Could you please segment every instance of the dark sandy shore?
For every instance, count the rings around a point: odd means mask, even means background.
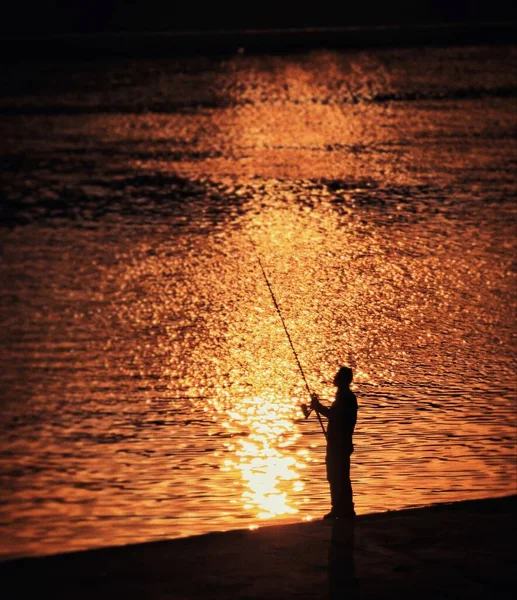
[[[3,598],[34,597],[34,592],[52,598],[192,598],[305,599],[358,597],[365,598],[513,598],[517,587],[517,563],[515,545],[517,495],[503,498],[462,502],[358,517],[355,527],[344,521],[323,521],[210,534],[195,537],[37,558],[11,560],[0,564]]]

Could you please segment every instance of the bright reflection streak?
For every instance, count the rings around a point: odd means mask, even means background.
[[[514,88],[515,52],[477,48],[345,53],[321,52],[291,56],[243,56],[132,65],[129,80],[127,65],[87,67],[88,93],[66,93],[66,104],[80,109],[76,116],[44,109],[62,104],[65,79],[54,94],[12,96],[18,107],[29,107],[30,118],[2,119],[1,127],[11,167],[5,172],[8,223],[2,232],[7,260],[0,261],[3,367],[0,376],[2,390],[0,552],[42,553],[197,534],[242,525],[243,505],[254,515],[324,513],[329,499],[323,461],[324,442],[315,419],[293,426],[290,412],[307,392],[256,260],[250,237],[263,263],[312,390],[332,399],[332,375],[343,362],[353,367],[360,405],[352,475],[359,513],[515,491],[515,179],[510,146],[515,125],[513,101],[493,91]],[[86,106],[125,107],[90,116]],[[490,75],[484,99],[477,91],[489,64]],[[154,103],[187,109],[153,112]]]
[[[227,412],[231,420],[224,423],[225,428],[237,435],[246,432],[247,436],[227,444],[228,451],[232,452],[234,459],[226,459],[224,463],[226,468],[238,472],[244,485],[242,500],[244,508],[260,519],[267,519],[282,515],[296,514],[298,510],[292,506],[290,492],[303,490],[304,485],[299,476],[298,469],[306,467],[299,454],[294,457],[290,451],[300,436],[292,419],[297,413],[296,403],[291,400],[282,400],[271,395],[267,397],[259,397],[245,398]]]

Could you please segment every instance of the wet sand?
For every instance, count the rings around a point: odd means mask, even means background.
[[[322,521],[217,533],[167,541],[101,549],[46,557],[11,560],[0,564],[0,574],[4,590],[11,590],[11,597],[25,597],[31,588],[54,598],[233,598],[263,599],[360,597],[365,598],[511,598],[516,590],[515,525],[516,495],[502,498],[434,505],[429,507],[361,516],[353,527],[346,521]]]

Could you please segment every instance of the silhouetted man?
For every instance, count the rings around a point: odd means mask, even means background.
[[[353,378],[353,371],[347,367],[341,367],[336,375],[333,382],[337,389],[335,400],[330,408],[323,406],[316,395],[312,395],[311,408],[324,415],[328,420],[326,462],[327,476],[330,486],[332,510],[323,518],[354,518],[355,514],[350,476],[350,457],[354,450],[352,439],[357,417],[358,406],[356,397],[349,387]]]

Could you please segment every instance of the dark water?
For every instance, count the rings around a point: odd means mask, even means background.
[[[276,521],[317,518],[327,509],[328,493],[323,467],[324,441],[316,419],[302,420],[298,404],[307,400],[304,384],[256,259],[261,257],[311,387],[330,400],[334,371],[344,362],[354,367],[360,408],[352,470],[357,513],[515,492],[516,414],[515,410],[516,208],[516,51],[514,47],[307,53],[298,55],[18,66],[5,68],[0,121],[2,141],[1,342],[0,551],[6,557],[174,537]]]

